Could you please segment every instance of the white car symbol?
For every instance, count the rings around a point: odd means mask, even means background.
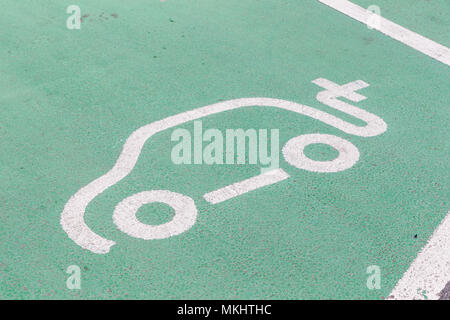
[[[367,98],[355,92],[369,85],[359,80],[340,86],[328,80],[321,78],[312,82],[326,89],[318,93],[317,100],[333,108],[366,122],[366,126],[357,126],[330,114],[311,107],[284,100],[267,98],[245,98],[226,101],[209,105],[162,119],[151,123],[136,130],[127,138],[120,155],[112,169],[76,192],[67,202],[61,214],[61,225],[70,238],[78,245],[94,253],[107,254],[115,242],[102,237],[91,230],[84,221],[85,209],[93,199],[124,178],[132,171],[147,140],[157,133],[197,119],[227,111],[253,106],[274,107],[305,115],[341,130],[346,133],[364,137],[376,136],[387,130],[387,124],[376,115],[337,99],[341,97],[357,102]],[[197,217],[197,210],[194,202],[190,197],[167,190],[151,190],[135,194],[121,201],[114,210],[113,219],[118,228],[131,236],[143,239],[161,239],[180,234],[193,226]],[[305,134],[293,138],[286,143],[282,150],[285,160],[294,167],[316,172],[335,172],[345,170],[354,165],[359,159],[358,149],[349,141],[332,135],[318,134]],[[221,202],[257,188],[286,179],[290,176],[281,169],[276,169],[206,194],[203,199],[213,204]],[[164,202],[176,210],[172,220],[164,224],[156,226],[147,225],[138,221],[135,214],[142,205],[152,202]],[[331,161],[315,161],[308,158],[303,154],[303,148],[312,143],[326,143],[339,151],[339,156]]]

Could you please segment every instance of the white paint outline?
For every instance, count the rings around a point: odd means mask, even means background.
[[[216,204],[233,198],[238,196],[260,188],[266,186],[277,183],[286,179],[290,177],[285,171],[280,168],[278,169],[272,170],[258,175],[254,177],[240,181],[236,183],[227,186],[211,192],[204,194],[203,198],[208,202],[212,204]]]
[[[163,239],[181,234],[189,229],[195,224],[197,215],[197,209],[194,202],[191,198],[184,195],[166,190],[151,190],[137,193],[121,201],[115,208],[113,215],[113,220],[116,226],[123,232],[133,237],[146,240]],[[169,222],[158,225],[148,225],[141,222],[136,218],[136,214],[141,206],[155,202],[165,203],[170,206],[175,212],[174,216]]]
[[[444,46],[418,34],[395,23],[380,16],[376,16],[379,17],[379,25],[373,25],[373,29],[377,30],[390,37],[414,49],[423,53],[428,56],[449,66],[450,66],[450,49]],[[317,0],[320,2],[356,20],[366,25],[370,18],[373,17],[374,13],[347,0]]]
[[[423,249],[419,253],[408,269],[396,285],[387,299],[402,300],[421,300],[427,298],[431,300],[435,300],[439,299],[439,294],[450,280],[450,210],[441,223],[434,232]]]
[[[131,172],[135,165],[146,141],[155,134],[162,131],[187,122],[215,114],[245,107],[275,107],[308,116],[338,129],[346,133],[364,137],[376,136],[387,130],[387,124],[379,117],[362,109],[344,103],[339,110],[366,122],[366,126],[357,126],[323,111],[307,106],[285,100],[260,97],[262,98],[247,98],[235,99],[209,105],[181,113],[143,126],[132,133],[126,141],[119,157],[112,169],[76,192],[67,202],[61,214],[60,222],[63,229],[74,242],[83,248],[99,254],[107,254],[115,242],[102,237],[92,231],[85,223],[84,216],[86,208],[93,199],[104,191],[124,178]]]
[[[288,141],[283,148],[282,151],[284,158],[288,163],[297,168],[313,172],[328,173],[343,171],[352,167],[359,159],[360,154],[358,149],[350,142],[342,138],[333,135],[323,134],[305,134],[293,138]],[[304,148],[312,144],[326,144],[337,150],[340,153],[336,159],[328,161],[318,161],[308,158],[304,153]]]

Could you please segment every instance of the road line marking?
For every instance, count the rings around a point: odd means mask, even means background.
[[[450,66],[450,49],[427,38],[422,36],[378,15],[380,22],[378,26],[372,26],[372,28],[381,32],[388,36],[409,46],[445,64]],[[347,0],[317,0],[322,3],[348,16],[365,24],[368,22],[370,17],[373,17],[374,13],[359,6]]]
[[[427,299],[436,300],[440,298],[439,294],[450,280],[450,211],[441,223],[430,238],[427,244],[418,255],[409,268],[398,282],[388,298],[389,299],[403,300],[422,299],[429,298]]]
[[[429,299],[440,299],[439,294],[450,280],[450,211],[440,225],[435,231],[424,248],[418,255],[409,268],[404,274],[391,293],[390,298],[395,299],[424,299],[425,295]],[[379,15],[380,22],[379,26],[373,26],[373,28],[396,40],[401,42],[447,65],[450,65],[450,49],[418,34],[396,24],[380,16]],[[366,24],[374,13],[365,9],[346,0],[317,0],[322,3],[356,20]]]
[[[245,180],[235,183],[211,192],[207,193],[203,196],[206,201],[213,204],[221,203],[222,202],[238,196],[257,189],[265,186],[277,183],[290,177],[284,170],[280,169],[275,169]]]

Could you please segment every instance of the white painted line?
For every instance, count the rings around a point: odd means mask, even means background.
[[[435,231],[429,240],[427,244],[418,255],[409,268],[404,274],[391,293],[388,299],[404,300],[421,299],[426,299],[435,300],[439,299],[439,294],[450,280],[450,211],[440,225]]]
[[[389,296],[389,299],[431,299],[435,300],[439,299],[439,294],[450,280],[450,211],[436,230],[429,240],[427,244],[419,254],[405,273]],[[371,27],[447,65],[450,65],[450,49],[418,34],[396,24],[378,15],[380,24]],[[350,2],[346,0],[317,0],[339,11],[354,19],[366,24],[374,13]]]
[[[283,180],[284,180],[290,177],[284,170],[280,169],[276,169],[264,173],[254,177],[241,181],[208,193],[203,196],[205,200],[212,204],[216,204],[233,198],[246,193],[268,185],[274,184]]]
[[[379,18],[379,25],[371,27],[398,41],[399,41],[445,64],[450,66],[450,49],[418,34],[388,20],[380,16],[376,16]],[[370,18],[373,17],[374,13],[351,2],[346,0],[317,0],[330,7],[343,13],[348,16],[365,24],[367,24]]]

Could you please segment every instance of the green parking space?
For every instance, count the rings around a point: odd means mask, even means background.
[[[450,2],[443,0],[437,0],[423,1],[419,0],[407,1],[395,1],[381,0],[376,2],[368,0],[355,0],[354,3],[366,8],[373,6],[379,6],[382,16],[395,22],[400,25],[446,46],[450,46],[450,36],[447,31],[450,27],[450,22],[447,15],[450,10]]]
[[[387,297],[449,210],[448,137],[449,67],[316,1],[281,1],[137,0],[130,3],[115,0],[77,1],[83,17],[79,31],[66,28],[67,7],[75,3],[3,0],[6,14],[0,21],[0,299],[382,299]],[[84,216],[85,225],[96,234],[115,243],[108,252],[94,252],[95,244],[73,227],[78,244],[61,225],[62,213],[70,198],[114,167],[129,136],[141,127],[198,108],[242,98],[277,99],[313,108],[356,126],[365,126],[365,122],[317,100],[318,93],[327,90],[311,81],[324,78],[341,86],[359,80],[370,86],[354,91],[367,98],[357,102],[341,96],[339,100],[370,113],[383,120],[388,129],[369,136],[361,135],[279,107],[255,105],[211,114],[201,119],[203,130],[252,129],[279,130],[279,167],[290,177],[213,205],[204,198],[205,194],[261,174],[261,164],[174,164],[172,134],[175,129],[195,130],[193,119],[154,134],[144,144],[131,171],[89,200]],[[193,199],[197,212],[195,223],[181,234],[145,241],[120,230],[112,217],[116,206],[127,197],[149,190],[167,190]],[[333,135],[355,145],[360,157],[350,168],[336,172],[314,172],[295,167],[286,161],[281,150],[291,138],[309,134]],[[449,46],[447,1],[379,1],[382,15],[441,44]],[[142,224],[157,225],[172,220],[175,212],[165,203],[151,203],[141,207],[135,216]],[[331,160],[339,154],[330,147],[315,145],[305,149],[306,156],[317,161]],[[378,266],[381,273],[380,289],[367,287],[367,267]],[[80,267],[81,289],[67,287],[68,267]],[[369,7],[371,1],[355,0],[360,6]],[[83,212],[76,201],[74,212]],[[127,171],[119,165],[117,175]]]

